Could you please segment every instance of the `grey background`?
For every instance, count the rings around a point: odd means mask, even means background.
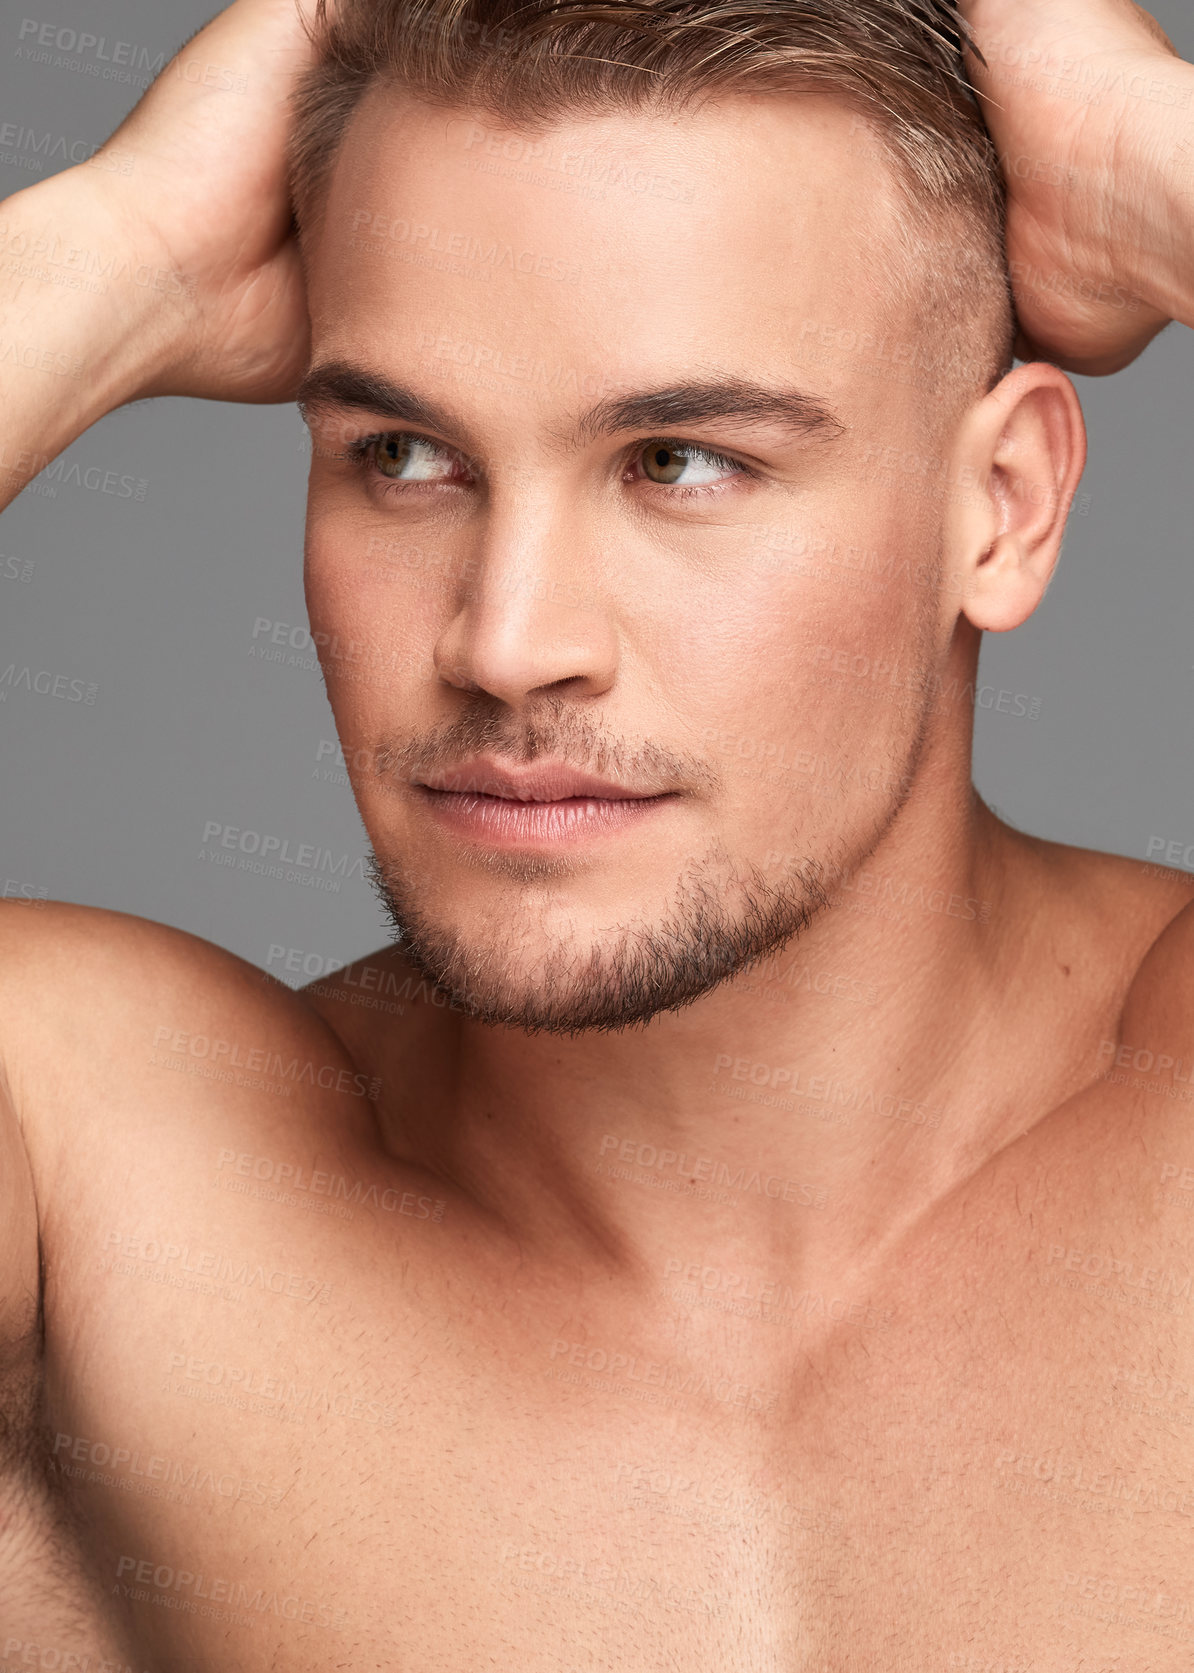
[[[359,874],[326,891],[223,867],[204,857],[208,822],[323,848],[341,868],[367,851],[345,775],[335,772],[334,727],[317,670],[254,658],[254,623],[306,624],[301,567],[307,448],[297,411],[167,399],[109,414],[64,455],[87,481],[132,477],[138,499],[64,480],[32,485],[0,519],[0,671],[11,663],[95,685],[92,702],[10,688],[0,703],[0,892],[49,896],[138,914],[198,933],[263,966],[279,946],[309,955],[307,975],[372,949],[386,938],[380,910]],[[1194,332],[1172,326],[1131,369],[1110,380],[1078,379],[1090,429],[1091,459],[1057,579],[1041,609],[1020,631],[986,638],[981,683],[1039,699],[1038,719],[980,709],[976,727],[976,783],[1011,823],[1052,839],[1144,858],[1151,838],[1194,843],[1194,780],[1189,719],[1194,666],[1192,575]],[[171,53],[218,9],[203,0],[107,0],[100,15],[92,1],[17,0],[0,21],[0,120],[36,137],[0,147],[0,196],[62,167],[35,151],[37,142],[102,142],[136,101],[140,87],[19,56],[24,17],[131,43],[134,66]],[[1187,0],[1155,0],[1151,8],[1185,58],[1194,58],[1194,17]]]

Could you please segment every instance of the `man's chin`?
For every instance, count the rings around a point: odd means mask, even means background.
[[[808,878],[789,879],[783,892],[766,883],[756,869],[745,880],[731,870],[727,856],[713,851],[678,883],[667,909],[655,918],[600,932],[585,943],[553,933],[547,946],[543,926],[510,922],[481,936],[458,926],[434,922],[423,908],[415,879],[401,867],[373,859],[372,879],[402,953],[428,981],[446,991],[457,1008],[480,1024],[568,1036],[643,1027],[657,1015],[683,1009],[773,954],[802,932],[827,900],[823,890]]]

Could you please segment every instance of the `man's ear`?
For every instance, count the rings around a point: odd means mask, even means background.
[[[1067,517],[1086,462],[1086,430],[1077,393],[1065,374],[1047,363],[1035,363],[1015,369],[965,415],[954,442],[952,481],[958,485],[946,519],[946,562],[963,614],[977,629],[1002,633],[1019,626],[1031,615],[1045,593],[1059,555]]]

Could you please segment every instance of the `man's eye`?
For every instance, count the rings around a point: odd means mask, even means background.
[[[692,445],[668,441],[654,440],[638,451],[637,458],[647,479],[658,484],[700,487],[717,483],[727,475],[742,474],[744,469],[737,461]]]
[[[441,480],[451,477],[455,460],[446,450],[427,439],[409,433],[393,433],[374,438],[368,446],[367,459],[385,476],[406,481],[425,480]]]

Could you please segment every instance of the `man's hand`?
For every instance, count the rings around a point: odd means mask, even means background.
[[[1111,373],[1130,363],[1180,309],[1177,294],[1183,280],[1173,267],[1191,248],[1189,204],[1179,240],[1172,215],[1183,166],[1183,133],[1194,133],[1194,69],[1177,56],[1159,24],[1130,0],[961,0],[961,9],[988,64],[985,69],[971,56],[970,66],[1009,186],[1008,253],[1025,357],[1047,358],[1070,370],[1091,374]]]
[[[284,402],[294,398],[308,359],[310,334],[302,270],[292,232],[286,165],[291,92],[314,55],[304,24],[315,0],[236,0],[169,63],[124,123],[92,160],[10,195],[0,206],[0,339],[8,345],[0,405],[0,510],[45,465],[107,412],[139,397],[175,394],[243,402]]]
[[[190,41],[164,70],[94,161],[76,170],[76,189],[100,195],[114,242],[135,248],[139,261],[178,276],[184,295],[166,297],[154,326],[160,342],[159,368],[138,395],[182,394],[245,402],[279,402],[291,399],[307,364],[309,329],[298,251],[291,233],[285,155],[291,120],[288,99],[298,76],[313,60],[302,17],[314,9],[309,0],[238,0]],[[104,172],[104,158],[132,155],[129,174]]]

